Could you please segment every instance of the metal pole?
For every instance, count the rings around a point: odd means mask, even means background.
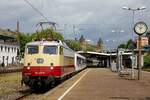
[[[111,65],[112,61],[112,45],[110,43],[110,66],[112,69],[112,63]],[[111,41],[110,40],[110,42],[111,42]],[[113,41],[112,42],[113,44]]]
[[[141,74],[141,36],[139,34],[139,38],[138,41],[139,39],[138,50],[138,80],[140,80]]]
[[[18,55],[17,53],[18,58],[18,62],[17,60],[18,64],[18,68],[19,67],[21,66],[20,61],[21,63],[21,58],[20,45],[20,33],[21,35],[20,30],[20,24],[18,20],[17,23],[17,30],[18,40],[19,48],[17,50]]]
[[[111,62],[111,58],[112,54],[111,56],[111,50],[110,52],[110,66],[112,69]]]
[[[132,44],[132,63],[131,76],[133,80],[134,76],[134,58],[133,60],[134,56],[134,50],[133,43]],[[134,20],[135,10],[132,10],[133,14],[132,12],[133,15],[132,16],[133,20],[132,18],[132,42],[133,42],[134,36],[133,37],[134,31]]]

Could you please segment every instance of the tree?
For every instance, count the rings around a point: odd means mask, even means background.
[[[128,49],[132,49],[133,45],[133,43],[132,39],[131,39],[127,41],[126,48]]]
[[[50,38],[62,40],[63,42],[64,38],[60,33],[59,33],[52,31],[54,30],[47,29],[45,30],[43,30],[39,32],[27,34],[23,33],[21,33],[18,35],[18,39],[20,44],[20,52],[22,57],[23,57],[25,49],[25,45],[29,42],[39,39],[45,38],[46,39]]]
[[[120,44],[118,47],[118,48],[131,49],[136,48],[136,43],[134,43],[134,40],[133,42],[131,38],[130,40],[126,41],[128,42],[124,44]]]
[[[71,40],[67,39],[69,40],[65,40],[65,42],[72,50],[77,51],[81,50],[81,46],[79,41],[73,40]]]
[[[47,30],[43,30],[39,32],[37,32],[32,34],[32,38],[33,40],[45,38],[43,39],[58,39],[63,41],[64,39],[64,38],[60,33],[56,32],[54,32],[54,31],[50,29],[45,29]]]
[[[120,48],[126,48],[126,44],[121,44],[117,47]]]
[[[150,53],[148,53],[148,54],[144,56],[144,68],[150,68]]]
[[[26,42],[27,43],[29,42],[32,41],[31,35],[28,33],[29,34],[21,33],[18,35],[18,38],[20,47],[20,51],[21,57],[23,57],[25,49]]]
[[[95,46],[88,44],[86,44],[86,51],[95,51]]]
[[[150,46],[150,32],[149,30],[146,34],[146,36],[148,39],[148,43]]]

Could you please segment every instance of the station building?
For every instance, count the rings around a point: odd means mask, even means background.
[[[17,40],[17,32],[14,32],[8,29],[7,30],[3,29],[0,29],[0,67],[11,66],[9,65],[13,66],[11,65],[16,65],[18,60],[19,48],[19,44]]]

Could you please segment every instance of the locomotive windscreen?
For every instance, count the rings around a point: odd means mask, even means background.
[[[31,46],[27,46],[27,53],[30,54],[36,54],[40,51],[39,50],[38,46],[34,46],[30,45]]]
[[[57,46],[44,46],[43,53],[46,54],[57,54],[58,51],[57,48],[58,50]]]

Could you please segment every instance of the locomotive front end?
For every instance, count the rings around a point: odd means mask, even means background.
[[[46,86],[47,87],[51,86],[55,82],[56,78],[58,78],[60,77],[62,73],[61,70],[62,70],[61,65],[61,56],[59,51],[60,47],[59,45],[53,44],[49,42],[38,42],[34,43],[31,43],[27,44],[26,49],[25,55],[24,59],[25,59],[24,63],[24,67],[22,73],[22,79],[25,84],[34,89],[38,88],[42,88]]]

